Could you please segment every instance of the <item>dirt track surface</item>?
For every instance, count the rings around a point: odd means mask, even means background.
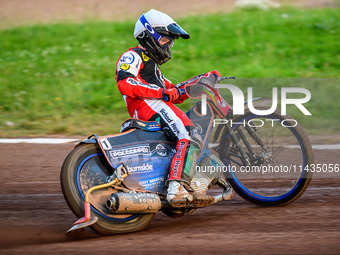
[[[62,195],[59,182],[60,167],[65,157],[74,148],[72,144],[57,145],[1,144],[0,171],[1,175],[0,182],[0,254],[145,254],[249,254],[340,254],[340,179],[325,180],[321,179],[313,180],[304,195],[297,201],[284,207],[270,208],[257,207],[236,196],[232,201],[226,201],[210,207],[202,209],[178,219],[170,218],[161,213],[157,213],[149,228],[141,232],[106,237],[100,236],[88,228],[79,235],[71,238],[64,235],[65,231],[73,224],[76,218],[69,209]],[[314,152],[317,163],[339,163],[339,151],[321,150]]]

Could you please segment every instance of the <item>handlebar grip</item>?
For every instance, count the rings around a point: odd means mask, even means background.
[[[185,88],[181,88],[180,91],[181,89],[181,94],[184,95],[186,94]]]
[[[167,102],[169,101],[169,97],[165,95],[163,98],[164,101]]]

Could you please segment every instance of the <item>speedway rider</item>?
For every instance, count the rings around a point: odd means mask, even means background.
[[[187,205],[187,201],[193,200],[193,196],[189,193],[190,189],[188,185],[192,177],[192,168],[200,146],[200,142],[198,136],[189,135],[191,130],[194,128],[192,123],[185,113],[173,104],[176,103],[182,103],[187,99],[187,95],[181,93],[181,90],[177,88],[168,80],[163,76],[158,66],[163,64],[171,58],[171,49],[175,40],[179,38],[187,39],[191,36],[184,30],[170,17],[164,13],[152,9],[141,15],[136,23],[134,31],[134,36],[139,42],[138,46],[130,49],[121,55],[116,67],[116,79],[119,90],[123,96],[127,106],[130,116],[136,118],[146,121],[157,121],[166,135],[177,142],[176,151],[171,163],[170,176],[167,182],[168,186],[167,199],[170,205],[174,207],[183,207]]]

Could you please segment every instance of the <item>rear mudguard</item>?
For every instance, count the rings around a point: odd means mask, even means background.
[[[93,134],[86,139],[79,142],[75,147],[77,147],[82,144],[97,144],[98,142],[98,138],[97,134]]]

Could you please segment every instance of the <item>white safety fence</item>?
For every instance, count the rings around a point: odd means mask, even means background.
[[[61,138],[27,138],[29,139],[19,138],[2,138],[1,140],[0,138],[0,143],[14,144],[15,143],[21,143],[40,144],[57,144],[70,143],[74,143],[80,141],[79,139]]]

